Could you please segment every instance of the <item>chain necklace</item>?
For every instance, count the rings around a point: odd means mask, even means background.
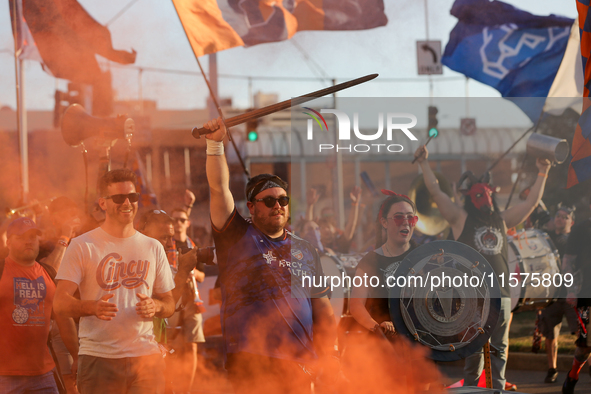
[[[387,243],[384,244],[384,245],[386,249],[386,250],[390,256],[386,256],[389,257],[394,257],[393,255],[389,250],[387,246]]]

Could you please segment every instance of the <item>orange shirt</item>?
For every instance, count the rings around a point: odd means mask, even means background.
[[[19,375],[32,376],[44,374],[52,370],[55,366],[48,349],[47,342],[50,329],[50,321],[54,296],[56,287],[47,272],[37,262],[31,267],[24,267],[6,257],[4,270],[0,282],[0,375]]]

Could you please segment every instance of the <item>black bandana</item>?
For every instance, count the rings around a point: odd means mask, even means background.
[[[269,174],[262,174],[255,177],[249,181],[246,187],[246,195],[247,201],[252,201],[253,198],[261,192],[270,188],[278,187],[283,189],[287,191],[287,183],[277,176]]]

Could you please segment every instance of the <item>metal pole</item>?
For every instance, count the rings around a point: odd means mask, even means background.
[[[342,153],[337,150],[336,154],[337,188],[338,218],[339,218],[338,224],[341,229],[345,229],[345,220],[344,197],[344,189],[343,170]],[[337,109],[337,98],[336,91],[333,95],[333,108]],[[335,143],[338,147],[338,131],[335,127]],[[336,85],[336,79],[332,79],[333,86]]]
[[[20,141],[21,171],[23,202],[27,202],[29,194],[29,180],[28,157],[28,136],[27,119],[25,97],[25,79],[24,60],[19,59],[20,95],[19,94],[20,103],[19,108],[20,112],[18,115],[20,119],[20,131],[19,135]]]
[[[144,115],[143,93],[142,84],[142,80],[143,70],[144,69],[140,68],[138,74],[138,99],[140,106],[140,111],[141,115]]]
[[[424,0],[425,8],[424,6],[425,12],[425,27],[426,41],[429,41],[429,31],[428,10],[428,0]],[[434,104],[432,99],[434,94],[433,89],[433,82],[431,74],[428,75],[429,83],[429,88],[430,102],[429,100],[430,105]]]
[[[17,146],[20,156],[22,151],[21,146],[21,106],[20,77],[20,71],[19,56],[22,50],[18,39],[19,35],[17,29],[19,21],[19,14],[17,11],[17,0],[12,0],[12,12],[14,20],[12,21],[14,44],[14,54],[15,76],[16,109],[17,137]],[[21,199],[23,203],[27,203],[27,195],[25,192],[25,181],[23,178],[22,157],[20,157],[19,164],[19,172],[21,176]]]
[[[216,52],[208,55],[208,71],[209,81],[211,85],[211,90],[209,112],[209,116],[211,120],[220,116],[217,111],[215,98],[219,97],[218,88],[217,56]]]
[[[185,174],[185,183],[187,188],[191,188],[191,179],[190,158],[190,152],[189,148],[185,147],[184,150],[184,154]]]

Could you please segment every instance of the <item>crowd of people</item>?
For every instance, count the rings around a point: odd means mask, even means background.
[[[138,214],[139,195],[135,173],[119,168],[103,174],[98,185],[98,206],[105,216],[93,226],[83,225],[84,217],[76,203],[64,195],[52,201],[43,217],[20,217],[5,225],[6,252],[0,265],[0,347],[0,393],[42,392],[47,393],[189,393],[197,380],[198,346],[205,341],[199,284],[206,278],[198,248],[207,244],[207,228],[200,222],[195,240],[188,236],[195,196],[187,190],[183,205],[167,212],[157,209]],[[320,256],[360,251],[367,252],[356,267],[355,276],[377,276],[382,281],[393,275],[403,259],[420,245],[413,236],[418,219],[416,204],[406,196],[386,189],[375,221],[371,246],[356,243],[355,235],[363,210],[360,187],[351,190],[349,214],[344,229],[340,229],[332,208],[316,209],[320,196],[317,190],[308,190],[306,215],[291,228],[287,182],[274,174],[260,174],[249,180],[244,193],[250,218],[242,217],[230,188],[230,176],[224,152],[225,127],[219,119],[208,122],[206,173],[210,191],[210,221],[222,301],[220,316],[225,371],[236,393],[268,392],[303,393],[324,387],[340,387],[342,391],[367,383],[373,373],[381,384],[396,384],[401,379],[383,366],[354,359],[356,342],[352,340],[348,358],[344,357],[343,341],[338,337],[336,324],[329,285],[321,280],[324,274]],[[497,206],[489,177],[465,174],[457,185],[464,198],[463,206],[442,192],[428,162],[428,149],[422,145],[415,154],[428,190],[451,229],[450,239],[469,245],[481,253],[498,274],[509,275],[507,230],[523,223],[540,203],[551,162],[537,159],[538,177],[525,200],[502,212]],[[540,313],[540,328],[546,339],[549,369],[547,383],[557,379],[556,342],[563,316],[567,317],[571,332],[579,334],[573,365],[563,386],[563,393],[573,393],[579,373],[591,353],[586,333],[590,327],[576,313],[588,316],[589,302],[572,288]],[[374,339],[372,351],[388,353],[393,348],[408,349],[390,315],[387,286],[354,287],[348,304],[358,331]],[[564,271],[589,277],[589,265],[582,260],[591,253],[591,220],[574,226],[574,209],[560,205],[548,231],[561,256]],[[493,389],[511,388],[505,377],[511,309],[509,286],[501,287],[500,319],[490,338],[495,351],[491,358]],[[419,352],[407,373],[433,371],[431,378],[416,383],[417,390],[439,390],[436,368]],[[483,369],[483,354],[477,353],[466,358],[464,386],[476,386]],[[364,376],[342,373],[361,363],[371,366]],[[298,280],[305,276],[315,278],[308,287]],[[174,343],[175,357],[169,354]]]

